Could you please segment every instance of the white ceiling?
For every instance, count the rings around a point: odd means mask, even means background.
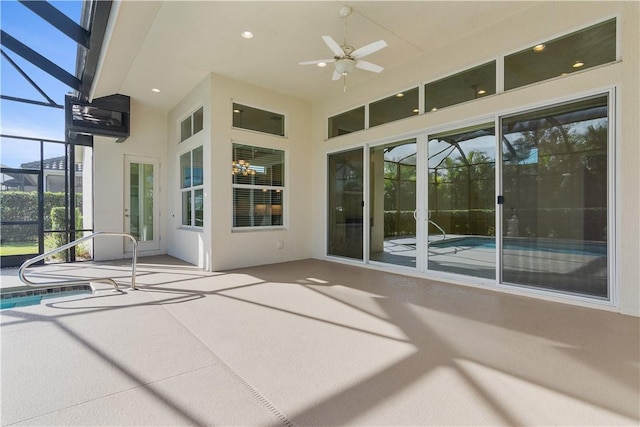
[[[336,1],[166,1],[123,1],[119,4],[118,17],[112,27],[109,45],[102,65],[94,95],[98,97],[118,93],[129,95],[138,102],[166,110],[170,109],[189,91],[211,72],[248,82],[311,101],[341,93],[343,84],[331,80],[333,67],[320,68],[314,65],[300,66],[299,61],[332,58],[332,53],[321,39],[321,35],[330,35],[341,44],[343,36],[343,22],[339,15],[340,8],[347,4],[355,10],[348,19],[347,42],[356,48],[383,38],[389,46],[365,58],[390,70],[488,25],[493,25],[536,4],[532,2],[504,1],[358,1],[348,3]],[[349,77],[350,84],[365,82],[374,84],[377,74],[357,69]],[[241,31],[249,29],[256,34],[250,41],[240,36]],[[160,89],[160,93],[151,92],[152,87]]]

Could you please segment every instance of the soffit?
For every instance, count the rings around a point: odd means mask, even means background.
[[[328,34],[341,44],[343,37],[343,25],[337,11],[346,3],[331,1],[260,1],[256,2],[246,1],[125,1],[118,4],[116,19],[111,23],[110,34],[94,93],[95,97],[118,93],[129,95],[137,102],[167,111],[211,72],[267,88],[313,102],[342,92],[342,83],[331,81],[332,67],[300,66],[299,61],[332,58],[332,54],[320,37]],[[356,48],[383,38],[389,46],[369,56],[367,60],[385,67],[383,73],[395,71],[404,64],[476,31],[481,27],[497,23],[535,4],[531,2],[501,2],[362,1],[350,4],[354,10],[348,21],[347,42]],[[357,69],[348,79],[349,84],[375,84],[377,74]],[[246,29],[253,31],[256,37],[248,41],[239,36]],[[153,87],[161,89],[160,93],[150,92]]]

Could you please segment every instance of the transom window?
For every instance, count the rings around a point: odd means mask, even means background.
[[[365,129],[365,107],[361,106],[352,110],[339,114],[328,119],[328,137],[330,138]]]
[[[233,228],[259,228],[280,227],[284,226],[284,200],[285,184],[284,180],[285,166],[285,158],[284,151],[280,150],[239,144],[233,144],[232,169],[233,205]]]
[[[285,115],[268,111],[236,103],[233,103],[233,127],[261,132],[281,136],[285,136]]]
[[[399,92],[391,96],[375,102],[371,103],[369,107],[369,126],[371,127],[413,116],[419,114],[418,95],[418,88],[416,87],[408,90]]]
[[[518,52],[504,56],[503,66],[504,82],[501,88],[497,83],[497,61],[493,60],[489,62],[437,80],[424,84],[424,110],[420,111],[417,102],[418,92],[417,88],[376,101],[367,103],[368,109],[363,106],[332,116],[328,118],[328,139],[422,113],[434,112],[440,109],[547,80],[568,75],[572,73],[616,61],[617,57],[617,43],[616,36],[617,20],[614,18],[557,38],[528,47]],[[368,127],[364,124],[368,116]]]
[[[505,90],[508,90],[548,79],[565,75],[610,62],[616,61],[616,19],[607,21],[553,40],[539,44],[505,57],[504,62]]]
[[[203,129],[203,107],[200,108],[183,120],[180,127],[181,135],[180,140],[181,142],[189,138],[193,135],[199,132]]]
[[[496,93],[496,61],[490,62],[425,85],[425,107],[427,112],[435,111],[439,109],[488,96]]]

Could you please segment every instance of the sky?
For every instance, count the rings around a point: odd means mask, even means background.
[[[56,29],[16,0],[0,0],[0,26],[3,31],[47,58],[71,74],[75,74],[75,66],[77,46],[75,42]],[[64,110],[32,105],[14,101],[0,100],[0,133],[5,134],[64,141]],[[14,61],[47,95],[60,105],[64,105],[64,96],[72,89],[2,46],[2,51]],[[2,56],[0,64],[0,94],[46,102],[42,95]],[[0,161],[3,166],[19,168],[22,163],[39,160],[39,143],[14,139],[0,138]],[[74,0],[66,1],[49,1],[52,5],[76,22],[80,20],[82,2]],[[45,158],[56,157],[64,154],[61,144],[45,144]]]

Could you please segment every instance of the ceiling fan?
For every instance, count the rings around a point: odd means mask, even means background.
[[[353,72],[356,67],[367,71],[379,73],[383,71],[383,67],[361,59],[387,46],[387,44],[384,40],[380,40],[356,49],[346,43],[347,21],[347,17],[352,13],[352,8],[348,6],[343,6],[339,12],[340,16],[344,19],[344,35],[343,44],[339,45],[331,36],[322,36],[323,40],[334,54],[334,58],[300,62],[299,65],[317,65],[334,63],[334,72],[331,80],[338,80],[342,77],[346,80],[346,76]]]

